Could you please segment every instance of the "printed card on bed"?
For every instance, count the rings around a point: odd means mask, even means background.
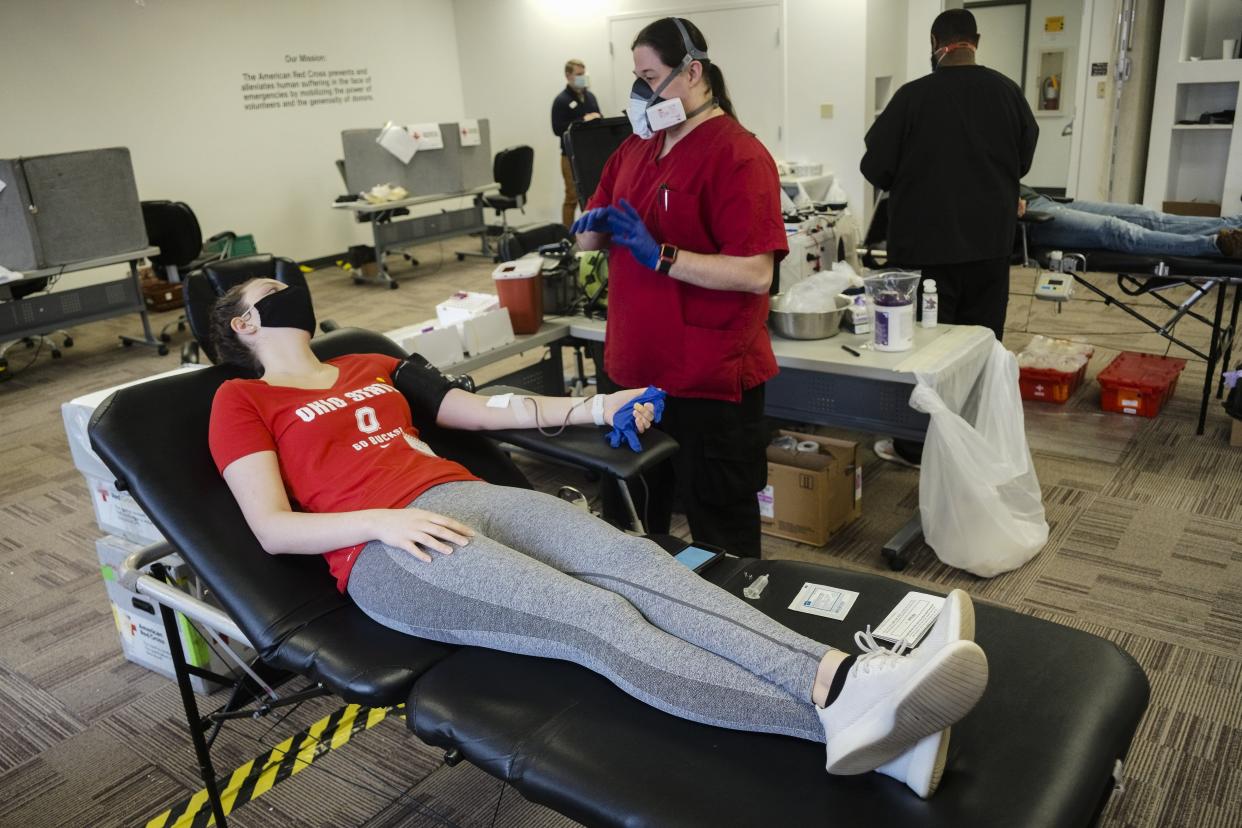
[[[788,609],[842,621],[849,612],[858,596],[857,592],[806,582],[792,602]]]
[[[934,624],[938,617],[945,599],[939,596],[916,592],[908,592],[898,604],[872,633],[874,638],[894,645],[904,641],[910,648],[914,647]]]

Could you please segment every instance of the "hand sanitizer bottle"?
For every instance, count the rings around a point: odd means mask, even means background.
[[[925,279],[922,284],[923,290],[921,309],[922,311],[921,326],[925,328],[933,328],[937,326],[938,318],[938,294],[935,279]]]

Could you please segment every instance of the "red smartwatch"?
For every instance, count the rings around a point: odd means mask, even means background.
[[[677,257],[679,250],[676,246],[669,244],[661,244],[659,254],[656,270],[661,273],[666,275],[670,273],[671,268]]]

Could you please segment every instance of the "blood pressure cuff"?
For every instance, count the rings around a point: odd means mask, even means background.
[[[415,426],[421,426],[434,424],[440,407],[449,390],[456,387],[455,383],[421,355],[412,354],[398,364],[392,374],[393,385],[404,397],[410,406]]]

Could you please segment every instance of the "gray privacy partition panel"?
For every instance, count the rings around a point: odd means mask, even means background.
[[[467,190],[493,183],[492,167],[493,157],[490,142],[490,128],[488,119],[479,119],[480,145],[460,148],[463,188]],[[456,131],[460,143],[460,130]]]
[[[491,182],[491,159],[489,130],[487,120],[480,120],[481,146],[462,148],[458,123],[439,123],[444,146],[440,150],[419,150],[407,166],[376,142],[380,129],[354,129],[342,131],[346,183],[350,192],[360,193],[382,184],[399,184],[413,196],[460,192]]]
[[[147,247],[147,239],[129,151],[125,148],[110,148],[4,160],[0,160],[0,179],[6,186],[0,193],[0,264],[14,270],[34,270],[114,255]]]

